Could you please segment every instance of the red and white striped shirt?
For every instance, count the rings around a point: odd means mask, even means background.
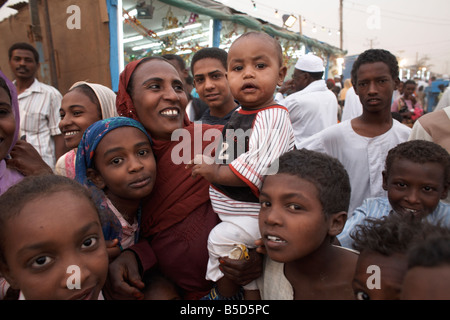
[[[293,149],[295,144],[295,140],[289,114],[285,107],[278,105],[275,105],[264,108],[253,110],[238,108],[232,117],[244,117],[250,115],[254,115],[254,119],[251,125],[251,133],[248,142],[248,150],[235,158],[229,160],[228,164],[230,168],[250,189],[256,198],[259,196],[259,192],[265,175],[271,174],[275,174],[277,170],[277,159],[284,153]],[[257,216],[261,205],[257,202],[249,202],[236,200],[229,192],[227,196],[227,187],[213,185],[210,189],[210,195],[213,206],[216,213],[226,215],[240,215]]]

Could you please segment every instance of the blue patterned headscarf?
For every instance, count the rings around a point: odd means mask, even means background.
[[[76,180],[90,189],[93,199],[96,204],[99,211],[104,236],[106,240],[120,239],[121,242],[122,228],[120,222],[113,212],[108,207],[106,203],[106,196],[103,191],[97,188],[92,181],[87,178],[87,169],[93,168],[95,151],[100,141],[112,130],[122,127],[134,127],[142,131],[148,138],[151,144],[153,144],[151,138],[141,123],[133,119],[126,117],[113,117],[98,121],[89,126],[85,131],[78,147],[76,158]]]

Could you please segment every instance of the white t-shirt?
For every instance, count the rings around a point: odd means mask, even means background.
[[[325,153],[338,159],[346,169],[349,176],[352,190],[349,209],[348,211],[349,217],[354,210],[361,205],[366,198],[386,196],[386,192],[382,189],[382,172],[385,166],[385,161],[388,151],[400,143],[407,141],[412,129],[394,119],[393,120],[393,125],[388,131],[381,135],[372,138],[361,136],[354,131],[351,124],[351,120],[347,120],[339,124],[330,127],[303,141],[299,147]]]
[[[288,109],[294,133],[296,146],[304,139],[330,126],[338,123],[338,103],[335,94],[328,89],[324,80],[318,80],[311,83],[305,88],[286,97],[285,99],[278,102]]]

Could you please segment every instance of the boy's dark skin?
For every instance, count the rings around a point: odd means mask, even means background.
[[[234,99],[229,88],[226,76],[227,72],[226,68],[221,63],[218,59],[210,58],[205,58],[197,61],[192,67],[192,71],[194,80],[194,85],[200,98],[209,106],[211,115],[220,118],[224,117],[238,106]]]
[[[393,92],[399,83],[399,79],[392,77],[389,67],[385,62],[375,62],[373,63],[365,63],[361,65],[357,71],[357,78],[353,80],[356,93],[359,97],[363,107],[363,113],[358,117],[351,120],[351,124],[355,132],[362,136],[371,137],[379,136],[386,132],[392,127],[391,102]]]

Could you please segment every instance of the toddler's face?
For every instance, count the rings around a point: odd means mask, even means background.
[[[441,199],[445,199],[447,195],[447,189],[444,184],[445,174],[444,168],[441,164],[433,162],[422,163],[416,163],[409,160],[400,158],[393,161],[389,174],[383,171],[383,187],[388,193],[389,201],[394,211],[401,214],[415,214],[413,215],[424,217],[433,212]]]
[[[108,269],[108,258],[99,218],[96,210],[87,198],[79,196],[70,191],[61,191],[31,201],[25,205],[19,214],[9,220],[4,244],[7,267],[5,274],[12,287],[21,290],[27,300],[68,300],[75,299],[96,300],[105,282]]]
[[[277,85],[282,85],[286,72],[286,68],[280,65],[277,51],[273,43],[267,41],[267,39],[259,35],[251,35],[237,40],[231,47],[228,53],[228,80],[232,94],[244,107],[251,108],[261,108],[273,104],[273,95]]]
[[[259,225],[264,244],[271,259],[280,262],[290,262],[301,258],[315,251],[323,244],[328,232],[328,223],[322,210],[322,206],[318,197],[318,191],[315,185],[308,181],[292,175],[286,174],[271,175],[266,177],[260,195],[260,199],[261,207],[259,217]]]
[[[12,143],[16,127],[15,120],[11,104],[11,100],[8,94],[4,88],[0,88],[0,160],[4,159],[7,155]]]

